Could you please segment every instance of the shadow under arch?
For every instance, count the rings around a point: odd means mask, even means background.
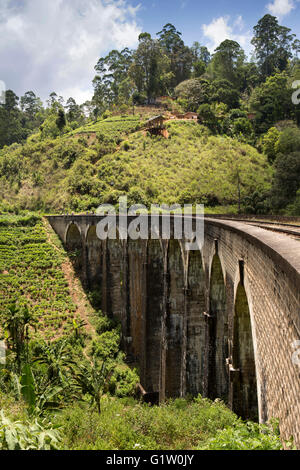
[[[213,259],[212,264],[210,282],[209,306],[210,306],[208,322],[209,346],[208,381],[208,395],[210,399],[220,398],[226,401],[228,400],[229,382],[226,360],[228,356],[228,321],[226,309],[226,289],[220,257],[216,254]]]
[[[152,239],[148,241],[147,250],[147,275],[146,286],[147,290],[146,309],[145,342],[145,388],[147,392],[154,393],[158,393],[160,388],[161,350],[162,320],[164,313],[164,264],[163,249],[159,240]]]
[[[182,377],[183,355],[184,318],[185,311],[184,292],[184,268],[181,248],[178,240],[170,240],[168,250],[168,295],[167,308],[166,331],[167,348],[166,355],[165,391],[167,398],[180,396],[182,391]]]
[[[65,244],[66,248],[75,270],[78,272],[80,277],[82,277],[83,269],[83,245],[82,240],[81,233],[78,227],[75,223],[71,223],[68,227],[66,233],[65,240]]]
[[[91,290],[96,291],[97,295],[97,303],[101,309],[101,303],[102,279],[103,277],[103,243],[98,237],[96,232],[97,228],[96,225],[93,225],[88,228],[86,236],[86,246],[87,268],[87,287]]]
[[[254,421],[258,421],[258,409],[257,386],[255,360],[250,313],[246,292],[243,286],[239,284],[236,295],[233,338],[233,348],[232,357],[233,367],[236,371],[231,385],[232,389],[232,405],[233,411],[243,419],[250,419]]]
[[[127,328],[126,315],[126,300],[124,298],[125,273],[123,259],[123,247],[119,237],[118,230],[115,239],[108,237],[106,243],[106,283],[107,301],[106,306],[108,315],[117,320],[121,323],[123,335],[126,335]]]
[[[145,266],[146,240],[134,240],[128,237],[127,246],[127,284],[128,306],[127,313],[128,332],[130,332],[131,341],[129,350],[133,361],[135,363],[143,364],[144,356],[145,344],[144,322],[145,282]],[[141,379],[143,382],[144,376],[144,368],[141,367]]]
[[[205,367],[206,333],[206,323],[204,314],[205,310],[205,273],[203,267],[201,252],[198,250],[189,252],[188,284],[187,301],[187,346],[186,369],[186,392],[194,396],[204,393]]]

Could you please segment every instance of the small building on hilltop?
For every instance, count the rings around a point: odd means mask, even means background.
[[[177,111],[173,112],[173,114],[176,118],[177,119],[184,119],[184,115],[183,113],[175,112]]]
[[[164,121],[164,117],[161,115],[157,116],[156,116],[150,119],[146,122],[146,128],[148,129],[157,128],[161,128],[163,125]]]
[[[194,112],[188,112],[184,114],[184,119],[194,120],[198,120],[198,114]]]
[[[164,125],[164,116],[160,115],[152,118],[147,121],[145,126],[148,131],[159,130],[163,129]]]
[[[256,116],[256,113],[248,113],[247,117],[248,117],[249,120],[254,120]]]
[[[164,124],[165,119],[163,115],[159,115],[152,118],[147,121],[145,125],[147,131],[152,135],[161,135],[165,136],[165,132],[164,131],[166,130]]]

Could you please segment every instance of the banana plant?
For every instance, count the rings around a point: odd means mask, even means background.
[[[36,320],[34,316],[29,310],[27,306],[20,306],[15,302],[8,307],[4,315],[4,328],[6,332],[8,347],[14,351],[16,355],[16,360],[18,365],[20,369],[23,356],[28,356],[28,349],[26,345],[28,346],[29,336],[29,327],[35,327]]]
[[[113,367],[108,367],[104,361],[101,364],[94,356],[92,363],[85,365],[81,365],[76,375],[75,376],[75,380],[82,393],[90,396],[91,400],[91,405],[95,404],[97,408],[99,415],[101,414],[101,399],[104,392],[110,380],[113,373]]]
[[[45,343],[42,348],[41,352],[39,356],[32,361],[34,362],[38,362],[47,366],[47,373],[48,381],[52,382],[55,381],[64,386],[67,384],[68,380],[66,376],[67,370],[71,368],[77,363],[71,359],[71,354],[67,348],[67,340],[62,340],[55,343]]]

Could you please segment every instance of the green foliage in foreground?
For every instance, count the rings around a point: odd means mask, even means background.
[[[276,423],[268,425],[261,425],[250,422],[244,423],[240,421],[231,426],[217,432],[216,437],[210,439],[204,447],[200,447],[201,450],[282,450],[283,448],[282,444],[279,438],[279,431]]]
[[[36,420],[33,422],[12,421],[8,418],[7,418],[2,410],[0,413],[0,450],[48,450],[59,449],[59,443],[61,439],[59,432],[56,428],[44,422],[40,423]]]
[[[95,408],[91,408],[87,402],[75,401],[59,413],[49,413],[42,419],[28,419],[21,403],[17,409],[10,398],[2,396],[0,391],[0,407],[6,411],[1,413],[0,424],[0,448],[5,449],[29,449],[46,450],[52,448],[68,450],[282,450],[283,446],[279,437],[277,422],[267,425],[260,425],[250,422],[242,422],[219,400],[213,402],[200,396],[192,401],[183,399],[171,400],[163,405],[150,407],[131,398],[115,398],[107,396],[102,399],[102,411],[100,416]]]
[[[280,450],[282,446],[276,428],[265,426],[261,427],[253,423],[244,423],[240,420],[221,402],[217,400],[215,402],[199,397],[192,401],[181,399],[171,401],[164,405],[151,407],[133,400],[124,399],[105,398],[102,402],[102,413],[100,417],[95,410],[88,410],[85,405],[79,404],[66,409],[53,420],[64,429],[62,447],[66,449],[79,450],[161,450],[220,449],[266,449]]]

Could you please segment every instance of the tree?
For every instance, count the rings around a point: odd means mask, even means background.
[[[157,35],[159,38],[159,42],[165,53],[170,60],[170,70],[174,75],[174,80],[173,85],[175,88],[178,84],[187,79],[190,78],[193,60],[193,55],[191,51],[184,43],[181,37],[182,33],[176,30],[175,26],[169,23],[163,27],[162,31],[158,32]]]
[[[300,130],[296,127],[289,127],[285,129],[284,129],[280,134],[275,145],[275,150],[276,154],[286,154],[298,151],[300,151]]]
[[[293,56],[292,50],[297,47],[297,43],[294,42],[295,35],[291,34],[291,29],[279,25],[277,18],[267,13],[254,28],[254,37],[251,42],[254,46],[257,59],[261,74],[263,80],[272,75],[278,70],[280,72],[284,71],[288,64],[289,59]]]
[[[19,97],[11,90],[7,90],[5,94],[5,98],[4,109],[9,113],[11,113],[18,110]]]
[[[36,321],[33,315],[29,310],[27,306],[20,307],[15,303],[8,307],[4,315],[4,327],[8,334],[8,344],[11,349],[15,352],[18,365],[20,366],[22,358],[26,352],[25,350],[25,346],[28,342],[29,327],[35,326]]]
[[[239,108],[239,94],[238,90],[234,88],[230,81],[224,79],[222,80],[214,80],[211,84],[210,102],[220,102],[225,103],[230,109]]]
[[[18,107],[19,97],[11,90],[7,90],[5,93],[5,103],[0,105],[0,148],[6,145],[10,145],[16,142],[22,142],[26,138],[28,134],[28,130],[25,129],[22,122],[22,114]]]
[[[239,89],[242,93],[246,92],[248,96],[249,95],[255,87],[259,85],[261,80],[260,79],[259,69],[256,63],[252,62],[248,62],[250,63],[244,63],[239,69]]]
[[[100,58],[95,67],[97,74],[93,80],[94,90],[94,97],[93,99],[101,114],[106,109],[113,104],[118,104],[119,100],[121,84],[128,79],[128,72],[133,59],[132,56],[132,51],[126,48],[120,52],[117,50],[113,50],[105,57]]]
[[[291,91],[288,87],[288,79],[287,74],[284,72],[267,78],[266,82],[254,89],[251,95],[249,103],[250,110],[255,113],[255,128],[258,133],[264,133],[277,122],[286,119],[290,116],[292,109]]]
[[[300,130],[297,128],[288,128],[282,132],[275,146],[276,155],[275,166],[275,174],[272,189],[271,200],[275,209],[282,209],[293,202],[300,188]]]
[[[300,150],[287,154],[279,154],[276,159],[275,164],[275,173],[272,191],[272,195],[271,199],[273,204],[273,208],[277,210],[285,208],[286,206],[294,201],[300,188]]]
[[[150,34],[146,33],[142,33],[139,37],[139,45],[133,56],[133,62],[130,68],[129,74],[137,89],[138,94],[146,94],[148,102],[150,103],[152,99],[159,95],[162,87],[161,84],[161,78],[165,72],[169,69],[169,61],[162,48],[159,41],[152,39]]]
[[[242,117],[235,120],[234,121],[232,127],[232,135],[236,137],[240,140],[245,142],[252,143],[253,138],[254,134],[254,130],[252,125],[248,118],[244,117]]]
[[[201,104],[208,102],[209,92],[209,81],[197,78],[193,79],[187,80],[179,84],[175,89],[175,96],[179,99],[179,103],[183,104],[187,112],[188,111],[192,111],[196,112]]]
[[[270,163],[273,163],[275,159],[277,154],[276,149],[276,145],[279,139],[280,135],[280,131],[275,127],[271,127],[268,131],[263,137],[262,144],[263,142],[263,150],[264,152],[267,156]]]
[[[33,91],[28,91],[21,97],[20,102],[20,106],[23,114],[22,117],[22,123],[23,127],[29,129],[27,130],[32,131],[40,126],[45,118],[45,113],[43,108],[43,104],[40,98],[36,96]]]
[[[208,50],[205,46],[201,46],[199,42],[194,42],[190,50],[193,57],[192,70],[192,77],[195,78],[200,77],[206,72],[207,68],[207,66],[211,60],[211,56]]]
[[[211,55],[209,51],[206,46],[201,46],[201,45],[198,41],[194,42],[191,48],[191,52],[193,56],[195,62],[199,61],[203,62],[206,66],[210,63],[211,59]]]
[[[62,132],[62,131],[66,125],[66,119],[64,111],[61,108],[58,112],[58,116],[56,120],[56,124],[60,132]]]
[[[225,80],[231,83],[232,86],[238,89],[240,85],[242,73],[242,68],[244,64],[245,60],[245,54],[243,50],[240,46],[236,41],[228,40],[224,40],[220,45],[215,51],[212,61],[210,65],[210,70],[212,75],[214,79]]]
[[[54,112],[58,112],[58,110],[63,108],[64,98],[61,96],[59,96],[55,93],[57,92],[53,92],[49,95],[49,99],[47,101],[48,107]]]
[[[218,130],[218,120],[216,115],[212,106],[206,103],[201,105],[198,110],[198,119],[200,123],[206,126],[213,132],[217,132]]]
[[[37,97],[33,91],[29,91],[25,93],[25,95],[21,97],[20,101],[20,105],[21,109],[28,117],[28,118],[33,120],[35,118],[36,114],[42,110],[42,104],[41,99]]]
[[[74,98],[70,97],[67,101],[65,108],[67,111],[67,117],[70,122],[74,121],[78,121],[82,119],[83,115],[82,111],[80,107],[76,102]]]
[[[193,63],[193,70],[192,74],[193,78],[197,78],[202,76],[205,72],[206,70],[206,66],[204,62],[199,60]]]

